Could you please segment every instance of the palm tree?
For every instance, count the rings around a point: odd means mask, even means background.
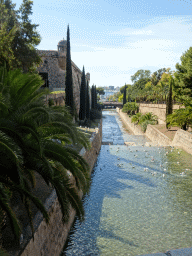
[[[0,70],[0,167],[1,171],[0,176],[0,210],[5,211],[9,219],[15,236],[18,243],[21,231],[20,225],[13,210],[10,206],[11,193],[17,191],[22,199],[28,214],[29,221],[34,235],[30,202],[33,202],[42,213],[46,221],[50,221],[48,215],[41,201],[32,194],[32,190],[35,186],[35,173],[38,173],[47,184],[55,189],[57,194],[63,216],[63,222],[67,221],[69,216],[69,204],[75,209],[81,221],[84,214],[82,203],[79,195],[78,190],[87,191],[89,183],[88,166],[84,159],[78,153],[73,147],[76,143],[82,144],[86,149],[89,145],[88,140],[78,129],[73,122],[72,117],[64,107],[54,107],[50,108],[46,107],[42,97],[48,91],[39,89],[43,83],[42,79],[37,74],[24,74],[19,70],[7,71],[5,67],[1,67]],[[75,184],[70,178],[69,171],[75,179]]]

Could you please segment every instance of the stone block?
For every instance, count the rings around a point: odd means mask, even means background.
[[[167,252],[166,253],[167,256],[192,256],[192,247],[188,248],[186,248],[171,250]]]

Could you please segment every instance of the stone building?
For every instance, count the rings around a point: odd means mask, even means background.
[[[67,42],[67,41],[63,39],[63,40],[59,41],[58,45],[57,46],[57,50],[38,50],[38,52],[42,59],[42,64],[38,67],[38,71],[45,81],[45,83],[49,88],[52,91],[65,90],[65,84],[66,64]],[[79,112],[80,102],[80,92],[81,78],[82,72],[74,62],[72,60],[72,67],[73,87],[74,99],[77,111],[77,113]],[[88,72],[86,75],[86,79],[90,82],[90,75]]]

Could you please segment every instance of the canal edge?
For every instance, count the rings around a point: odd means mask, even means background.
[[[152,125],[148,124],[147,128],[145,133],[143,133],[139,127],[131,122],[130,118],[124,113],[123,113],[121,109],[117,108],[116,110],[125,126],[132,131],[134,135],[143,135],[150,139],[153,144],[153,145],[160,146],[172,146],[180,148],[192,155],[192,134],[188,132],[181,129],[178,130],[175,135],[173,139],[173,141],[167,137],[167,136],[162,133]]]

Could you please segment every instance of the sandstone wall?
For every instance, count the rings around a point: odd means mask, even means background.
[[[172,141],[166,136],[157,129],[152,125],[148,124],[145,134],[150,140],[156,143],[161,146],[167,146],[172,145]]]
[[[37,71],[40,72],[44,72],[48,73],[49,87],[51,91],[58,90],[65,90],[65,86],[66,64],[66,54],[61,52],[55,51],[42,50],[38,50],[38,54],[41,56],[43,63],[38,67]],[[80,89],[82,72],[81,71],[76,64],[72,61],[72,69],[73,87],[73,91],[74,101],[77,111],[77,113],[79,113],[80,103]],[[90,82],[90,75],[88,72],[86,75],[86,81]]]
[[[159,124],[165,124],[166,116],[166,104],[141,104],[143,103],[139,104],[139,113],[140,111],[143,115],[144,114],[148,112],[152,112],[153,114],[158,116],[158,120]],[[178,109],[182,106],[179,105],[173,105],[173,110]]]
[[[70,218],[67,224],[63,225],[62,220],[62,214],[59,205],[55,189],[45,203],[45,207],[48,212],[50,217],[50,221],[48,225],[46,223],[41,213],[39,211],[33,220],[35,230],[34,241],[31,236],[30,226],[28,226],[23,235],[23,242],[21,243],[20,250],[16,251],[11,251],[9,252],[11,256],[47,256],[57,256],[61,253],[71,227],[74,221],[76,213],[71,207],[70,212]],[[91,138],[91,146],[90,150],[86,151],[83,148],[80,153],[88,163],[90,167],[90,175],[97,158],[99,152],[101,147],[102,135],[102,119],[98,128]],[[83,195],[81,191],[78,191],[82,199]]]
[[[187,152],[191,154],[192,154],[192,133],[190,133],[181,129],[177,131],[172,142],[173,147],[174,146],[177,146],[181,148]]]
[[[148,125],[145,133],[142,132],[138,126],[131,123],[131,118],[129,118],[127,114],[123,113],[120,109],[117,108],[117,112],[118,112],[122,120],[125,125],[133,134],[138,135],[144,135],[153,142],[153,145],[166,146],[175,146],[181,148],[187,152],[191,154],[192,154],[192,133],[185,131],[181,129],[177,131],[174,137],[173,141],[167,137],[167,136],[162,133],[152,125]]]

